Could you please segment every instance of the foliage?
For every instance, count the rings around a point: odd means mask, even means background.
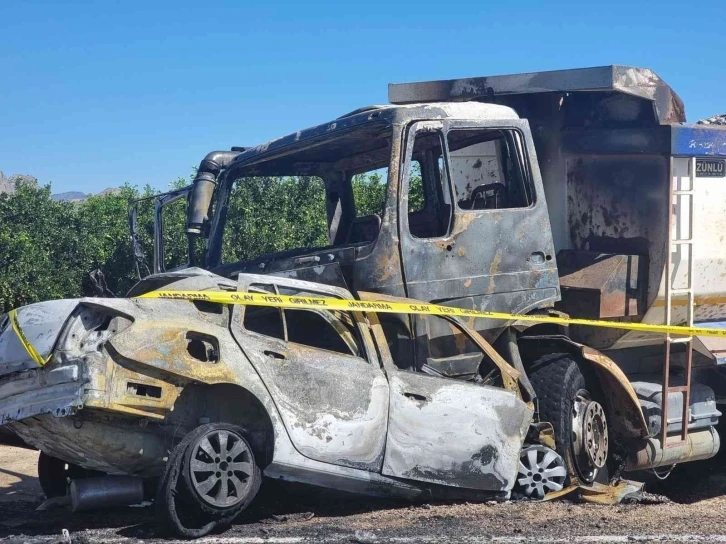
[[[232,262],[250,259],[265,253],[281,251],[295,248],[318,247],[327,245],[327,224],[325,202],[325,189],[321,178],[307,176],[303,177],[263,177],[245,178],[236,182],[230,195],[223,246],[223,262]]]
[[[0,193],[0,312],[41,300],[95,295],[95,289],[87,273],[97,268],[103,270],[110,291],[122,296],[138,279],[134,257],[129,238],[128,208],[130,200],[155,195],[149,186],[141,190],[127,185],[118,191],[92,196],[81,202],[58,202],[51,199],[50,187],[21,183],[14,193]],[[325,191],[322,179],[315,177],[259,177],[246,179],[234,185],[227,211],[227,223],[223,246],[223,260],[227,262],[251,259],[261,254],[299,248],[328,246]],[[186,263],[188,250],[184,229],[186,201],[182,199],[163,209],[163,238],[165,249],[165,265],[167,269]],[[382,213],[386,195],[385,171],[354,176],[352,184],[358,217]],[[137,220],[140,243],[147,258],[150,262],[153,254],[153,226],[154,198],[139,202]],[[410,201],[414,210],[423,203],[420,175],[414,172]],[[187,182],[183,178],[171,184],[171,189],[182,188]]]

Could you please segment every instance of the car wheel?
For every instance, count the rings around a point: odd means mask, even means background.
[[[39,482],[44,493],[47,498],[63,496],[67,494],[70,481],[104,474],[103,473],[85,469],[79,466],[51,456],[41,451],[38,460],[38,472]]]
[[[216,423],[201,426],[188,434],[171,453],[157,491],[157,510],[164,525],[176,535],[185,538],[196,538],[228,528],[237,516],[249,505],[259,490],[261,475],[243,429],[232,425]]]
[[[574,474],[582,483],[590,484],[594,482],[607,483],[609,479],[607,463],[609,448],[609,439],[606,412],[601,402],[602,394],[596,381],[583,372],[579,364],[568,354],[557,353],[542,356],[531,365],[528,375],[537,395],[540,420],[549,422],[553,425],[557,452],[563,457],[568,473],[568,483],[572,483],[570,476]]]
[[[250,445],[246,439],[244,429],[236,426],[224,424],[209,424],[204,431],[200,431],[185,452],[184,467],[182,481],[201,511],[214,517],[228,516],[230,512],[242,512],[256,496],[260,486],[261,474]]]

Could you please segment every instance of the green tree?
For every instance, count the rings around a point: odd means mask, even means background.
[[[118,191],[92,196],[81,202],[56,202],[51,197],[50,188],[20,183],[15,193],[0,194],[0,311],[43,300],[94,295],[96,291],[87,273],[95,269],[103,270],[110,291],[124,295],[138,279],[129,233],[128,216],[129,202],[140,197],[153,197],[156,193],[148,186],[142,189],[126,185]],[[252,259],[262,254],[300,248],[323,247],[329,245],[324,184],[320,178],[310,176],[288,177],[249,177],[236,183],[232,191],[227,211],[226,233],[223,242],[223,261],[230,262]],[[186,200],[182,199],[163,209],[164,266],[169,269],[188,261],[187,239],[184,230],[186,215]],[[354,176],[352,184],[358,216],[382,214],[386,197],[387,181],[381,171]],[[150,266],[153,256],[154,198],[139,201],[137,219],[139,239]],[[410,200],[413,209],[417,209],[424,203],[420,172],[414,172]],[[171,184],[171,189],[179,189],[188,183],[181,177]]]

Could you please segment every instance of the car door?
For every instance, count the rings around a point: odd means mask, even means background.
[[[389,401],[388,384],[379,362],[367,327],[360,316],[349,312],[333,312],[324,310],[290,309],[240,305],[235,308],[233,331],[245,353],[263,380],[276,405],[293,445],[305,457],[329,463],[380,472],[385,444]],[[238,290],[297,296],[352,298],[347,291],[318,284],[277,277],[240,274]]]
[[[417,319],[414,364],[409,359],[398,363],[388,356],[383,356],[390,387],[390,411],[383,474],[444,485],[491,491],[510,491],[515,482],[520,451],[534,411],[517,396],[512,377],[516,372],[502,371],[480,347],[481,337],[474,339],[475,332],[462,328],[458,322],[437,316],[427,316],[438,326],[422,329],[421,320]],[[476,382],[446,377],[447,373],[471,379],[472,361],[481,361],[484,371],[477,372]],[[371,327],[378,342],[387,342],[378,338],[385,334],[374,316]],[[511,389],[503,388],[505,382]]]

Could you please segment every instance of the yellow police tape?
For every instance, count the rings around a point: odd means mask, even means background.
[[[23,332],[18,321],[17,310],[11,310],[8,315],[10,321],[13,329],[22,345],[30,356],[39,366],[43,367],[50,360],[50,356],[44,359],[31,344]]]
[[[226,304],[236,304],[288,308],[320,309],[426,315],[436,315],[526,321],[541,323],[550,323],[566,325],[578,325],[665,334],[689,336],[706,336],[726,338],[726,329],[717,329],[702,327],[692,327],[583,319],[545,315],[520,315],[500,312],[473,310],[424,303],[420,304],[382,301],[363,301],[332,298],[277,295],[243,292],[211,291],[154,291],[139,296],[139,298],[177,299]]]

